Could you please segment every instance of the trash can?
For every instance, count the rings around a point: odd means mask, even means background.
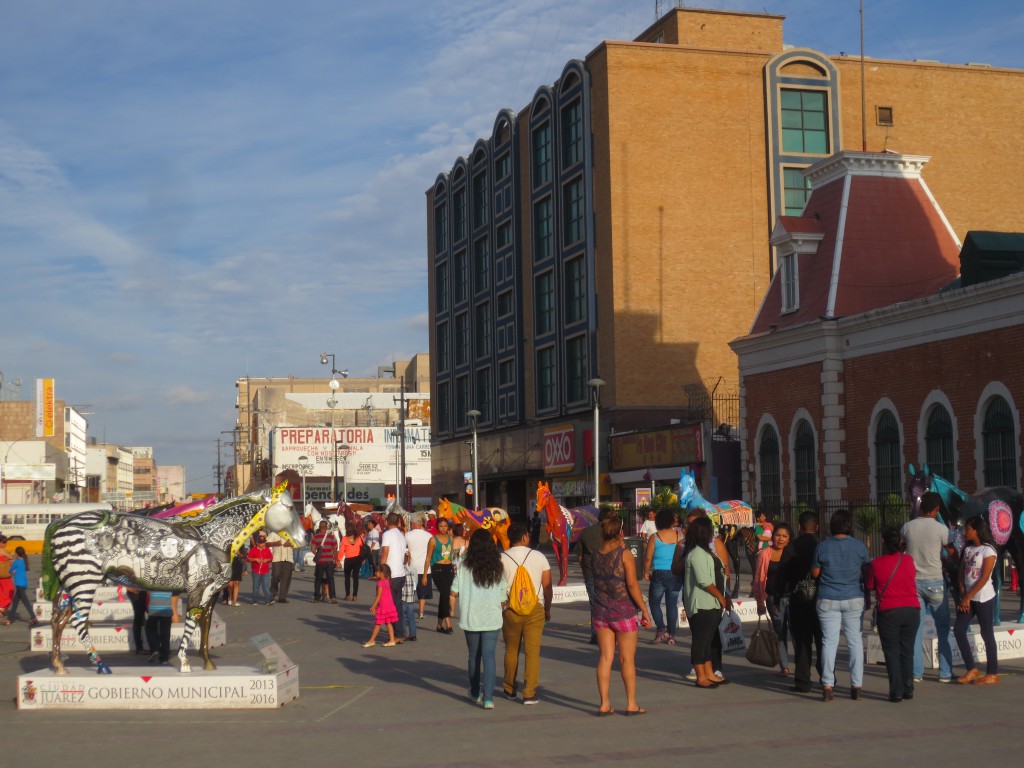
[[[645,556],[646,540],[644,537],[635,536],[631,537],[626,537],[625,542],[626,546],[632,554],[638,563],[642,564]]]

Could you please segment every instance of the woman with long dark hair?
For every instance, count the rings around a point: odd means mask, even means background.
[[[853,528],[852,517],[847,510],[837,510],[829,521],[831,536],[819,544],[812,561],[811,576],[819,579],[817,598],[817,610],[823,638],[822,661],[822,697],[825,702],[832,701],[840,631],[845,638],[848,650],[851,679],[850,697],[854,700],[860,700],[864,668],[862,625],[865,602],[864,575],[870,559],[866,546],[852,535]]]
[[[885,660],[889,682],[889,701],[896,703],[914,698],[913,660],[915,641],[920,620],[920,608],[916,578],[916,566],[912,557],[903,551],[903,540],[898,528],[891,526],[884,529],[881,534],[884,554],[872,560],[866,583],[866,588],[875,590],[877,601],[877,631]]]
[[[439,592],[437,631],[448,634],[452,633],[450,605],[450,594],[455,575],[453,560],[454,552],[454,538],[449,531],[450,521],[444,517],[436,521],[437,533],[433,536],[428,544],[422,579],[424,584],[431,577]]]
[[[717,632],[723,609],[727,607],[727,599],[718,585],[716,570],[717,559],[712,553],[711,547],[714,534],[712,523],[705,515],[692,520],[687,528],[683,551],[685,560],[683,593],[685,606],[691,630],[691,662],[697,676],[696,686],[703,689],[717,688],[719,684],[713,674],[711,649],[713,636]]]
[[[759,616],[767,614],[771,621],[779,641],[780,661],[780,674],[785,677],[790,674],[787,646],[788,622],[788,606],[787,581],[785,575],[788,562],[792,558],[794,551],[790,544],[792,537],[792,529],[787,523],[781,522],[773,528],[771,547],[759,551],[754,580],[754,591]]]
[[[996,593],[991,577],[997,558],[997,553],[989,526],[981,516],[974,516],[965,521],[964,534],[967,542],[962,554],[959,570],[960,592],[961,597],[957,605],[957,616],[954,628],[954,636],[967,670],[966,674],[956,679],[959,684],[971,683],[977,685],[995,684],[999,682],[998,671],[997,646],[994,634],[994,610]],[[977,617],[986,653],[986,674],[982,675],[976,664],[973,649],[967,635],[972,616]]]
[[[655,532],[648,537],[645,553],[644,568],[644,578],[650,582],[648,596],[651,612],[655,625],[655,635],[652,644],[663,643],[674,645],[678,616],[678,597],[682,586],[681,579],[672,573],[671,566],[674,554],[681,541],[680,534],[672,528],[676,517],[671,509],[662,509],[655,514]],[[662,607],[663,601],[665,605],[663,614]]]
[[[485,709],[494,709],[493,696],[496,667],[495,651],[497,641],[503,622],[502,612],[508,589],[498,547],[489,533],[483,529],[478,529],[471,535],[465,556],[456,574],[451,593],[451,606],[453,610],[457,598],[461,603],[459,623],[465,635],[468,653],[469,696]]]

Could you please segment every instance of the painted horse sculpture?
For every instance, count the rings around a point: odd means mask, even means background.
[[[306,536],[291,499],[282,486],[272,492],[229,499],[207,508],[201,515],[163,520],[101,510],[79,513],[49,524],[45,535],[42,567],[45,593],[53,602],[51,662],[57,674],[66,674],[61,656],[61,634],[70,619],[99,674],[111,671],[96,651],[89,634],[88,618],[97,588],[107,579],[120,586],[188,595],[188,609],[183,636],[178,652],[181,673],[191,671],[187,656],[188,645],[198,628],[201,634],[200,647],[206,670],[216,669],[209,655],[209,633],[215,600],[230,578],[232,558],[250,536],[262,527],[277,533],[297,547],[305,546]]]
[[[567,578],[569,546],[577,541],[585,528],[597,523],[599,511],[593,506],[572,508],[568,509],[560,505],[551,492],[548,483],[538,482],[536,497],[536,510],[545,514],[548,534],[552,542],[560,573],[558,586],[565,586]]]
[[[509,514],[501,508],[487,508],[479,510],[471,510],[442,497],[438,505],[438,519],[446,519],[464,525],[464,537],[468,540],[474,531],[480,528],[488,531],[503,550],[509,548],[509,542],[507,532],[510,522]]]
[[[908,468],[911,477],[908,485],[913,517],[920,514],[921,497],[929,490],[938,493],[942,501],[940,520],[954,531],[954,543],[958,551],[962,550],[964,542],[962,527],[965,521],[975,515],[981,516],[989,526],[996,544],[997,562],[993,572],[996,588],[995,624],[1000,624],[1000,604],[1002,565],[1004,557],[1009,554],[1019,575],[1024,574],[1024,496],[1017,490],[1003,486],[984,488],[973,494],[968,494],[940,476],[932,473],[927,464],[918,471],[911,463]],[[956,571],[957,563],[947,563],[947,570],[952,571],[952,584],[955,595],[958,582]],[[1018,622],[1024,622],[1024,583],[1022,583]]]
[[[754,519],[752,507],[744,501],[738,500],[723,501],[716,504],[707,501],[698,489],[693,471],[683,468],[680,479],[680,490],[678,496],[681,508],[687,511],[702,510],[706,512],[716,530],[723,524],[735,525],[740,529],[752,527],[754,523]]]

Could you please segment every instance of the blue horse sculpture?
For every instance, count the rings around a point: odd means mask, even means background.
[[[996,591],[995,623],[1000,624],[1000,604],[1002,564],[1005,555],[1010,554],[1019,576],[1024,580],[1024,496],[1017,490],[1003,486],[982,489],[971,496],[940,476],[932,473],[927,465],[918,470],[910,463],[908,470],[910,474],[909,491],[913,517],[920,514],[921,496],[929,490],[938,493],[942,501],[940,520],[954,531],[954,542],[959,551],[963,546],[962,524],[972,516],[979,515],[988,523],[995,539],[998,556],[994,576]],[[1021,600],[1017,622],[1024,622],[1024,581],[1020,580]],[[951,585],[956,592],[957,581]]]
[[[688,511],[697,510],[704,510],[712,521],[716,530],[720,525],[728,524],[736,525],[740,529],[754,526],[753,512],[751,506],[742,500],[732,500],[720,502],[715,504],[705,499],[697,487],[694,471],[683,468],[680,479],[680,490],[678,497],[681,508]]]

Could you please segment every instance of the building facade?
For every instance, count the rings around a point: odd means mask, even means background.
[[[643,471],[644,467],[616,467],[610,441],[616,435],[700,421],[708,433],[729,433],[739,422],[714,403],[718,395],[737,392],[739,377],[729,341],[748,331],[777,266],[770,236],[777,216],[801,214],[810,191],[803,169],[843,149],[904,150],[930,155],[930,189],[949,202],[944,209],[952,230],[962,238],[968,229],[1024,229],[1024,209],[1010,204],[1024,194],[1024,156],[1011,150],[1024,87],[1024,72],[989,67],[874,60],[865,68],[866,128],[862,137],[860,61],[784,45],[782,17],[675,8],[632,42],[604,41],[583,60],[568,62],[557,83],[540,87],[522,111],[499,110],[491,133],[440,175],[427,193],[434,446],[434,484],[437,495],[459,494],[472,461],[465,443],[476,430],[483,501],[525,512],[538,479],[564,480],[580,501],[592,495],[595,475],[586,447],[596,395],[600,402],[598,454],[603,498],[629,500],[633,480],[610,484],[614,473]],[[567,426],[573,431],[574,463],[545,461],[546,433]],[[695,468],[715,478],[709,452]],[[648,467],[646,474],[673,474],[679,465]]]

